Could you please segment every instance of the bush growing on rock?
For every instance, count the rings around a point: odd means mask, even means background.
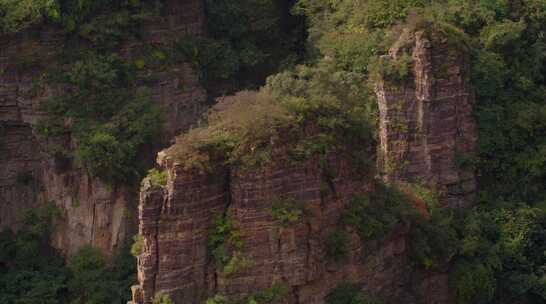
[[[167,294],[159,293],[155,295],[153,300],[153,304],[174,304],[174,303]]]
[[[326,298],[326,303],[329,304],[380,304],[384,303],[381,299],[374,297],[369,296],[360,291],[357,285],[352,284],[348,282],[344,282],[339,285],[330,291]]]
[[[165,187],[167,183],[167,171],[160,171],[156,169],[152,169],[148,171],[148,176],[147,176],[152,184],[152,185],[156,186]]]
[[[330,261],[339,262],[344,261],[347,257],[349,251],[349,247],[351,239],[349,234],[343,230],[339,229],[329,235],[326,240],[325,248],[326,256]]]
[[[273,219],[279,222],[281,226],[286,227],[296,224],[301,221],[302,217],[304,216],[305,208],[303,204],[293,199],[277,199],[273,201],[271,212]]]
[[[317,155],[324,156],[333,151],[337,151],[348,154],[352,160],[361,165],[371,158],[375,137],[374,131],[375,120],[373,116],[376,110],[368,91],[361,86],[363,80],[358,74],[332,71],[327,65],[320,68],[299,67],[296,71],[285,72],[269,78],[266,86],[259,92],[242,92],[221,102],[209,112],[207,125],[193,129],[177,138],[177,143],[167,151],[183,164],[185,170],[194,169],[211,172],[211,163],[254,168],[270,161],[276,145],[284,145],[289,147],[288,152],[293,161],[301,161]]]
[[[77,139],[75,157],[91,174],[111,183],[130,180],[138,175],[141,169],[135,163],[140,148],[152,142],[159,132],[161,124],[161,111],[158,105],[152,102],[148,89],[141,87],[135,87],[129,68],[119,56],[112,54],[107,56],[91,55],[75,63],[69,71],[56,75],[55,81],[59,86],[67,85],[72,88],[64,93],[49,100],[45,106],[45,110],[49,115],[47,119],[41,122],[39,129],[46,138],[62,135],[68,131]]]
[[[141,255],[144,249],[144,239],[142,235],[138,234],[134,236],[133,237],[133,243],[131,247],[131,254],[135,257],[137,257]]]

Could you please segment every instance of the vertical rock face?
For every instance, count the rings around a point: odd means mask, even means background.
[[[476,186],[473,172],[458,167],[457,160],[473,152],[476,136],[472,113],[473,96],[464,79],[468,74],[468,58],[464,52],[441,37],[431,37],[435,40],[433,44],[423,31],[414,33],[403,33],[401,40],[410,45],[409,50],[399,46],[404,43],[399,41],[397,48],[392,48],[386,60],[395,61],[400,60],[405,50],[411,55],[410,72],[407,78],[400,83],[394,83],[385,79],[377,83],[376,90],[380,112],[380,120],[381,164],[387,181],[402,181],[419,182],[436,188],[448,206],[452,207],[469,206]]]
[[[273,153],[271,162],[258,169],[244,171],[235,167],[219,169],[213,174],[187,172],[160,153],[160,164],[169,173],[168,184],[163,188],[152,186],[147,180],[142,188],[139,214],[140,232],[144,239],[144,252],[139,258],[139,286],[133,287],[133,303],[149,304],[156,293],[168,294],[176,303],[203,303],[206,298],[218,294],[235,297],[266,289],[279,282],[288,287],[288,295],[283,303],[320,304],[331,289],[345,281],[357,282],[367,293],[380,295],[388,303],[454,303],[453,291],[449,289],[447,274],[415,269],[410,260],[409,225],[399,224],[381,241],[362,241],[355,231],[350,231],[347,260],[340,264],[327,259],[325,247],[329,236],[336,228],[347,204],[355,194],[374,192],[374,185],[370,180],[356,177],[342,155],[333,156],[326,163],[338,174],[328,182],[317,159],[296,163],[288,161],[284,153]],[[421,33],[414,33],[409,40],[411,75],[396,87],[386,81],[377,84],[380,113],[382,166],[386,169],[385,180],[390,181],[418,181],[437,188],[443,195],[443,201],[451,207],[465,206],[469,203],[474,189],[474,178],[472,174],[456,167],[456,155],[471,152],[475,141],[474,128],[471,118],[472,97],[464,82],[466,59],[464,54],[449,47],[447,42],[440,39],[434,45]],[[242,255],[250,260],[251,264],[230,275],[218,269],[207,245],[207,234],[213,227],[214,214],[228,214],[237,223]],[[272,216],[272,208],[279,197],[291,197],[305,206],[304,217],[285,227]],[[400,50],[392,49],[391,58],[396,60]]]
[[[110,186],[88,176],[84,170],[57,162],[47,154],[33,128],[44,115],[39,109],[52,93],[49,88],[36,89],[36,85],[47,65],[64,43],[64,37],[60,30],[46,27],[41,27],[14,35],[0,37],[0,229],[7,226],[16,229],[24,209],[37,206],[49,201],[55,202],[64,212],[53,239],[56,246],[69,254],[81,246],[89,243],[102,249],[104,253],[111,255],[125,237],[128,229],[133,226],[136,219],[130,216],[136,208],[138,196],[134,186]],[[196,74],[188,64],[178,64],[160,72],[151,85],[153,100],[158,102],[165,109],[164,140],[168,140],[189,127],[199,117],[206,98],[204,90],[199,86]],[[129,41],[122,46],[121,53],[129,57],[144,44],[165,44],[180,38],[187,34],[202,34],[204,27],[202,0],[175,1],[171,0],[165,2],[163,14],[142,25],[142,39]],[[60,140],[63,146],[74,147],[74,141],[69,135]]]
[[[450,303],[449,293],[443,284],[448,281],[442,278],[423,283],[423,286],[414,286],[410,261],[408,259],[408,226],[400,224],[384,240],[363,243],[356,232],[351,231],[346,262],[338,263],[328,260],[325,250],[328,237],[337,227],[346,205],[355,194],[373,191],[373,184],[352,176],[348,165],[341,157],[328,160],[330,168],[339,173],[324,190],[324,174],[316,159],[293,165],[282,155],[276,155],[270,165],[255,170],[221,169],[211,174],[184,171],[177,165],[164,160],[163,166],[169,173],[167,186],[163,188],[151,185],[149,179],[143,183],[139,211],[140,233],[144,239],[144,250],[138,259],[139,286],[133,287],[133,303],[150,304],[157,293],[167,294],[176,303],[202,303],[209,297],[219,294],[229,297],[236,297],[267,289],[277,283],[288,287],[288,294],[282,303],[323,303],[328,292],[342,282],[349,281],[361,283],[369,293],[380,295],[390,303],[415,303],[414,288],[422,290],[431,303]],[[241,254],[250,260],[251,265],[229,275],[218,269],[207,245],[214,215],[228,214],[236,221],[242,245]],[[305,206],[305,215],[294,223],[284,226],[272,217],[273,204],[281,197],[290,197]],[[439,287],[434,291],[427,290],[433,283]],[[433,277],[423,273],[424,278]]]
[[[220,214],[225,210],[227,195],[224,178],[222,171],[216,176],[184,172],[174,167],[169,178],[167,189],[163,190],[153,187],[147,180],[143,184],[143,189],[141,193],[141,204],[139,208],[139,232],[144,238],[144,252],[138,260],[138,275],[142,290],[141,297],[148,303],[158,291],[168,293],[182,303],[191,302],[192,299],[199,299],[207,287],[208,274],[207,235],[214,214]]]

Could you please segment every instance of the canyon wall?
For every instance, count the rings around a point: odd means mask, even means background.
[[[53,237],[54,245],[69,254],[85,244],[91,244],[111,255],[125,238],[128,232],[136,226],[136,210],[138,198],[137,185],[125,185],[111,186],[91,177],[82,169],[71,163],[61,163],[49,155],[44,143],[34,130],[35,124],[46,115],[39,109],[53,93],[51,88],[37,86],[44,72],[64,45],[65,37],[61,30],[50,26],[38,26],[18,34],[0,37],[0,227],[10,227],[16,229],[20,222],[23,210],[53,201],[62,211],[62,217],[58,220],[56,232]],[[158,102],[164,110],[164,128],[162,141],[166,143],[182,130],[186,130],[201,115],[207,96],[198,83],[197,75],[188,64],[176,64],[157,72],[150,85],[154,101]],[[145,44],[166,45],[188,34],[201,35],[204,31],[204,13],[202,0],[167,0],[161,14],[145,21],[142,25],[139,39],[131,39],[124,43],[120,51],[123,56],[131,58],[132,54]],[[151,147],[142,153],[141,160],[149,163],[158,148]],[[74,139],[69,135],[55,140],[65,147],[75,147]]]
[[[447,269],[434,272],[416,268],[409,255],[411,245],[408,224],[399,223],[383,240],[363,242],[355,231],[348,228],[349,239],[347,259],[341,263],[327,259],[325,246],[328,237],[338,226],[346,206],[355,194],[372,193],[376,185],[370,172],[356,172],[342,155],[331,156],[326,163],[337,174],[325,184],[325,174],[317,159],[296,163],[287,160],[283,147],[276,147],[270,163],[257,169],[245,170],[232,166],[227,168],[220,164],[214,173],[186,171],[163,151],[159,154],[158,163],[169,174],[166,186],[154,185],[148,178],[142,185],[139,209],[139,232],[143,237],[143,251],[138,260],[139,285],[133,287],[133,304],[149,304],[157,293],[167,294],[176,303],[202,303],[208,298],[218,295],[234,298],[265,290],[278,283],[289,288],[283,303],[320,304],[331,289],[346,281],[356,282],[368,294],[381,296],[388,303],[454,303],[454,293],[449,287]],[[472,97],[464,82],[467,61],[465,53],[442,42],[430,41],[421,32],[411,33],[406,43],[411,55],[408,77],[398,87],[391,87],[384,81],[378,81],[377,90],[380,112],[380,166],[390,165],[384,176],[387,182],[420,182],[439,190],[442,203],[453,207],[468,206],[471,202],[474,185],[474,175],[455,166],[457,153],[472,152],[475,136],[471,117]],[[241,253],[251,264],[237,272],[228,274],[218,269],[207,242],[216,215],[228,216],[236,221],[241,244]],[[278,197],[289,197],[304,205],[307,212],[295,223],[286,227],[273,217],[272,209]],[[397,50],[393,49],[391,56],[395,59]]]

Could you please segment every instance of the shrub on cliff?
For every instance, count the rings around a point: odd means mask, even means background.
[[[299,161],[318,155],[324,156],[333,151],[345,153],[358,165],[367,164],[371,157],[375,142],[374,126],[376,109],[366,88],[361,86],[363,80],[357,73],[335,72],[326,65],[319,68],[300,67],[294,71],[289,71],[270,77],[265,87],[257,93],[243,92],[220,103],[208,114],[208,125],[191,130],[177,139],[177,143],[167,151],[173,155],[188,169],[194,168],[210,172],[212,165],[228,164],[251,168],[269,162],[275,147],[285,146],[292,160]]]
[[[302,22],[289,13],[287,1],[255,0],[242,0],[238,1],[222,0],[205,0],[207,33],[207,37],[184,37],[179,44],[178,53],[194,66],[204,85],[215,89],[218,83],[228,82],[229,91],[236,89],[248,89],[255,88],[264,79],[267,74],[280,69],[286,65],[291,65],[299,60],[305,33]]]
[[[116,0],[81,0],[77,1],[67,0],[0,0],[0,32],[11,33],[22,31],[32,26],[43,24],[45,22],[61,24],[69,33],[78,30],[91,19],[96,15],[100,13],[116,11],[130,11],[137,12],[143,8],[150,10],[155,6],[159,5],[162,0],[138,0],[134,1]],[[114,20],[112,18],[102,20],[111,25],[120,20]]]
[[[285,128],[291,123],[286,111],[267,93],[241,92],[233,98],[227,98],[211,110],[208,115],[208,125],[190,130],[187,134],[182,135],[177,138],[177,143],[167,151],[180,160],[186,169],[194,168],[206,171],[212,170],[215,163],[245,164],[251,166],[269,158],[270,152],[270,143],[277,135],[279,129]]]
[[[289,288],[284,284],[280,283],[276,283],[269,288],[253,292],[248,295],[245,295],[241,297],[236,297],[230,298],[220,294],[217,294],[207,299],[205,304],[278,304],[285,303],[287,295],[289,294]]]
[[[349,234],[343,230],[339,229],[329,234],[326,240],[325,247],[326,256],[329,261],[340,262],[344,260],[348,257],[349,247],[351,239]]]
[[[168,295],[162,293],[158,293],[154,296],[153,300],[153,304],[174,304],[174,303],[170,298]]]
[[[164,187],[167,185],[167,171],[160,171],[156,169],[152,169],[148,171],[148,175],[147,176],[150,180],[151,184],[155,186]]]
[[[144,239],[142,235],[138,234],[134,236],[133,237],[133,243],[131,247],[131,254],[135,257],[137,257],[141,255],[144,249]]]
[[[503,208],[492,210],[476,208],[469,213],[461,227],[463,236],[460,248],[461,253],[456,264],[454,275],[454,279],[459,298],[459,303],[495,302],[499,295],[507,294],[526,299],[531,303],[541,303],[546,295],[544,265],[544,251],[546,247],[546,213],[543,209],[524,207],[513,210],[509,204]]]
[[[348,282],[344,282],[339,285],[333,289],[329,292],[325,299],[327,304],[380,304],[384,303],[381,299],[364,294],[366,293],[361,292],[357,285],[352,284]]]
[[[61,135],[69,131],[77,141],[75,156],[91,175],[99,177],[108,182],[125,181],[137,175],[139,170],[136,160],[140,148],[151,143],[158,133],[161,125],[160,108],[152,101],[147,88],[135,87],[130,68],[120,57],[114,54],[106,56],[91,54],[73,65],[70,70],[54,76],[54,84],[70,87],[64,93],[49,100],[45,106],[48,118],[40,123],[39,130],[46,138]],[[65,149],[65,154],[71,154]]]
[[[213,220],[213,225],[208,235],[208,249],[215,261],[218,271],[222,274],[228,276],[236,273],[244,269],[252,266],[252,260],[242,254],[243,243],[240,237],[240,232],[236,221],[231,215],[227,214],[228,215],[216,215]]]
[[[410,255],[415,266],[421,268],[438,268],[453,260],[459,251],[460,242],[458,232],[455,227],[458,219],[451,210],[438,206],[431,194],[422,187],[406,185],[385,185],[378,181],[372,192],[355,196],[347,205],[340,224],[356,228],[362,241],[366,242],[374,240],[380,241],[392,232],[395,227],[408,227],[410,238]]]
[[[288,227],[297,224],[301,221],[306,211],[304,204],[293,199],[289,198],[284,199],[278,198],[273,201],[271,210],[271,214],[272,218],[276,221],[283,227]]]

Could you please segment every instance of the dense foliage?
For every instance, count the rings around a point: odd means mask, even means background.
[[[384,303],[381,299],[367,295],[361,292],[359,286],[355,285],[348,282],[344,282],[330,291],[325,300],[327,304],[380,304]]]
[[[0,32],[9,33],[14,33],[45,22],[52,24],[62,25],[66,31],[71,32],[82,30],[85,33],[85,24],[91,19],[102,13],[109,12],[123,12],[124,14],[128,11],[145,7],[149,10],[154,7],[160,7],[161,0],[53,0],[0,0]],[[115,14],[117,18],[123,14]],[[106,18],[102,21],[108,21]],[[114,20],[110,17],[110,21]]]
[[[136,160],[139,153],[144,146],[152,144],[159,134],[161,123],[161,111],[158,105],[152,101],[149,90],[139,75],[139,66],[119,54],[119,45],[131,37],[135,37],[139,22],[148,15],[156,13],[151,1],[141,3],[137,1],[79,1],[77,5],[72,1],[60,1],[57,6],[63,21],[68,28],[65,45],[59,50],[54,63],[39,63],[45,70],[44,76],[35,84],[38,88],[45,84],[56,89],[56,94],[43,106],[48,117],[39,123],[38,130],[48,141],[48,152],[58,159],[74,159],[78,165],[85,167],[90,174],[107,182],[125,182],[142,175],[143,169]],[[68,134],[74,139],[73,144],[67,145],[65,141],[59,139]]]
[[[289,11],[290,5],[293,1],[287,0],[280,1],[266,0],[243,0],[239,1],[223,0],[205,0],[207,20],[207,37],[186,37],[180,41],[178,50],[186,59],[195,66],[204,84],[210,89],[217,91],[230,91],[240,89],[256,88],[269,73],[280,70],[301,60],[302,51],[305,34],[302,19],[290,15]],[[222,88],[217,87],[223,83]]]
[[[161,123],[159,107],[152,101],[146,88],[134,86],[133,72],[128,65],[116,54],[104,55],[91,55],[82,60],[76,61],[70,70],[55,75],[54,82],[71,87],[63,94],[52,98],[46,105],[47,118],[40,126],[41,134],[47,137],[60,136],[69,130],[77,142],[75,156],[88,170],[91,175],[99,177],[106,181],[125,181],[139,172],[136,159],[140,147],[152,141],[158,134]],[[57,155],[68,156],[72,152],[61,146],[52,146],[48,149]]]
[[[79,304],[126,303],[130,295],[129,289],[135,280],[135,261],[128,252],[128,248],[124,248],[111,264],[107,263],[105,259],[98,250],[89,246],[83,247],[66,261],[50,244],[49,236],[54,228],[55,219],[59,212],[55,205],[51,204],[45,207],[26,211],[21,229],[16,234],[7,229],[0,233],[0,298],[4,304],[59,304],[68,303]]]
[[[289,288],[284,284],[274,284],[269,288],[259,291],[255,291],[248,295],[241,297],[237,298],[233,297],[232,298],[219,294],[216,295],[206,300],[205,304],[271,304],[280,304],[286,301],[286,297],[289,293]]]
[[[317,155],[324,156],[333,151],[344,153],[354,161],[357,167],[368,166],[375,138],[374,125],[374,108],[367,88],[362,86],[362,77],[355,73],[333,70],[328,66],[314,68],[302,66],[293,71],[288,71],[268,78],[267,84],[259,93],[243,92],[222,102],[209,113],[208,125],[194,129],[178,138],[176,145],[169,149],[187,169],[194,168],[207,171],[212,170],[211,163],[222,163],[240,165],[248,169],[271,161],[273,144],[281,142],[289,146],[290,158],[295,161],[301,161]]]
[[[365,74],[373,72],[376,56],[384,53],[400,35],[400,29],[404,27],[415,30],[428,23],[427,31],[435,27],[442,28],[446,39],[454,42],[452,47],[464,47],[472,57],[470,84],[475,90],[477,99],[475,114],[479,134],[477,154],[461,156],[461,165],[470,166],[477,171],[481,191],[475,208],[463,214],[432,217],[428,224],[412,232],[415,260],[425,265],[433,265],[439,261],[451,260],[455,264],[454,283],[460,303],[542,303],[546,297],[544,292],[546,259],[544,251],[545,174],[546,170],[544,114],[546,110],[546,43],[544,39],[546,27],[546,2],[538,0],[505,1],[501,0],[399,1],[365,0],[353,1],[314,1],[300,0],[295,9],[308,17],[310,37],[318,62],[325,55],[338,70],[355,71]],[[374,198],[355,201],[349,210],[354,223],[364,225],[362,231],[371,234],[380,233],[394,221],[389,215],[392,211],[373,208]],[[386,67],[400,75],[398,68]],[[384,201],[378,205],[389,207]],[[441,244],[439,248],[432,245]]]
[[[186,169],[213,171],[218,164],[252,168],[271,161],[275,144],[285,143],[291,161],[301,161],[335,152],[346,154],[357,168],[372,168],[377,125],[374,95],[368,85],[378,75],[402,84],[410,72],[411,59],[408,55],[393,63],[380,57],[401,37],[402,29],[437,31],[455,48],[468,52],[471,59],[471,72],[467,80],[476,95],[475,114],[479,138],[476,154],[460,156],[460,164],[477,171],[480,192],[474,208],[458,213],[439,208],[432,197],[420,188],[400,189],[378,185],[374,193],[355,197],[348,205],[339,229],[328,237],[325,251],[332,261],[343,263],[349,239],[342,228],[353,226],[364,241],[381,239],[398,225],[411,225],[411,250],[415,267],[433,268],[450,263],[453,269],[452,283],[460,303],[542,303],[546,298],[546,104],[546,2],[542,0],[298,0],[291,11],[305,18],[309,35],[305,65],[294,66],[301,58],[303,31],[299,20],[285,14],[292,1],[218,1],[206,0],[208,37],[184,37],[176,47],[176,52],[195,66],[205,84],[218,86],[227,79],[232,82],[227,89],[255,87],[270,71],[279,70],[283,72],[269,77],[259,93],[243,92],[211,109],[207,123],[178,138],[177,144],[168,151],[177,157]],[[0,27],[3,32],[15,32],[42,22],[61,24],[70,35],[92,44],[96,51],[84,54],[68,49],[66,59],[70,68],[55,73],[57,82],[71,87],[65,94],[55,97],[46,106],[52,117],[41,126],[43,134],[54,137],[70,130],[78,141],[75,156],[91,173],[106,180],[119,181],[135,175],[136,152],[157,134],[159,110],[152,105],[145,89],[136,84],[133,75],[147,65],[145,61],[126,62],[113,50],[145,16],[156,9],[155,1],[0,0]],[[78,253],[86,257],[69,260],[68,267],[53,253],[33,257],[41,250],[52,251],[40,230],[28,224],[17,235],[2,233],[1,292],[15,301],[23,289],[28,290],[28,304],[38,297],[47,303],[58,303],[76,293],[87,301],[111,301],[113,292],[110,287],[104,287],[105,296],[92,284],[85,291],[82,282],[99,274],[87,270],[109,268],[90,248]],[[228,216],[216,218],[209,238],[209,249],[219,268],[229,273],[245,262],[235,224]],[[376,303],[359,293],[357,285],[345,284],[333,290],[326,299],[328,303]],[[292,204],[277,204],[271,212],[280,225],[291,225],[301,220],[303,211]],[[166,181],[161,172],[150,172],[152,182],[162,186]],[[427,205],[421,214],[410,208],[415,202]],[[225,303],[228,299],[218,294],[208,303]],[[66,157],[66,150],[51,148],[54,153]]]
[[[546,7],[542,1],[459,0],[447,1],[312,1],[300,0],[293,10],[307,17],[310,36],[309,60],[313,65],[294,68],[271,77],[258,95],[239,96],[210,115],[208,125],[180,138],[173,152],[190,167],[206,169],[208,161],[221,159],[230,164],[259,164],[270,160],[272,143],[278,142],[280,132],[294,160],[301,160],[316,155],[324,155],[334,150],[350,150],[357,160],[370,159],[370,152],[356,149],[373,143],[376,118],[373,99],[364,84],[378,73],[396,82],[403,82],[409,71],[410,57],[394,62],[383,62],[380,57],[401,35],[401,29],[439,31],[452,47],[469,53],[472,60],[469,84],[475,88],[477,100],[475,115],[478,124],[479,140],[476,155],[461,155],[461,165],[472,166],[478,173],[481,192],[475,208],[457,215],[429,203],[427,207],[428,217],[424,219],[408,208],[408,197],[378,190],[370,197],[356,197],[348,208],[344,224],[358,227],[363,239],[379,239],[398,223],[412,223],[412,253],[417,267],[434,267],[450,262],[455,265],[454,284],[461,303],[489,302],[508,303],[515,301],[540,302],[544,300],[545,265],[543,232],[545,189],[544,119],[546,94],[544,77],[546,49],[544,38]],[[344,242],[340,233],[334,233],[329,240],[332,246]],[[343,252],[331,251],[330,256],[342,260]]]

